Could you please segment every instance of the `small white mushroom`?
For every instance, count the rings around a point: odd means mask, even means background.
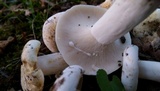
[[[123,60],[122,73],[121,78],[122,84],[123,84],[126,91],[135,91],[137,90],[138,80],[139,71],[138,62],[138,47],[134,45],[132,45],[128,47],[124,50],[123,56]]]
[[[121,67],[122,55],[123,52],[126,47],[131,44],[131,41],[130,34],[128,33],[120,38],[121,39],[118,39],[114,42],[108,45],[104,45],[100,43],[92,36],[91,31],[92,28],[95,22],[97,22],[100,17],[106,12],[106,9],[100,7],[88,5],[77,5],[72,7],[72,8],[68,10],[62,15],[57,24],[56,31],[56,40],[57,46],[65,61],[68,65],[78,65],[82,66],[85,70],[85,74],[90,75],[96,75],[97,70],[94,70],[98,68],[103,69],[105,69],[107,72],[109,74]]]
[[[38,56],[38,59],[37,66],[43,71],[44,75],[58,74],[68,66],[66,62],[64,60],[61,54],[59,53],[54,53],[50,54],[41,56]]]
[[[43,40],[48,49],[52,52],[57,52],[58,51],[57,46],[55,42],[55,31],[57,23],[59,19],[63,14],[65,12],[61,12],[59,13],[58,13],[54,15],[53,15],[46,20],[43,26],[42,33]]]
[[[144,60],[140,60],[138,64],[139,66],[139,78],[150,80],[160,82],[160,62],[150,61]]]
[[[56,80],[53,85],[50,89],[50,91],[77,91],[78,90],[77,87],[78,89],[78,84],[80,80],[80,79],[83,75],[84,71],[82,67],[77,65],[74,65],[70,66],[65,69],[60,77],[56,79]]]
[[[40,42],[37,40],[31,40],[27,42],[24,47],[23,50],[21,57],[22,64],[21,67],[21,85],[23,90],[26,91],[41,91],[43,90],[44,80],[44,76],[42,71],[40,71],[42,70],[38,68],[36,64],[37,64],[37,56],[40,46]]]
[[[116,0],[113,4],[101,18],[94,24],[92,30],[91,28],[91,32],[94,37],[99,43],[104,44],[109,44],[113,42],[117,39],[121,37],[121,36],[125,34],[129,31],[139,23],[152,13],[160,4],[160,0]]]

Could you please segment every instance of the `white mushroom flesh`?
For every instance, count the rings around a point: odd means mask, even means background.
[[[121,81],[124,86],[125,90],[126,91],[135,91],[137,90],[138,80],[139,71],[138,62],[138,47],[134,45],[132,45],[128,47],[124,50],[123,57],[123,63],[122,70]]]
[[[80,79],[83,75],[84,71],[82,67],[77,65],[73,65],[68,67],[62,72],[62,75],[58,78],[56,80],[53,85],[50,89],[50,91],[77,91],[78,86]]]

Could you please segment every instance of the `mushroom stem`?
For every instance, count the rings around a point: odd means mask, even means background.
[[[78,90],[77,87],[78,89],[78,84],[80,80],[80,78],[82,78],[84,71],[82,67],[77,65],[74,65],[70,66],[65,69],[60,77],[56,79],[55,83],[53,85],[50,89],[50,91],[77,91]]]
[[[99,43],[104,44],[109,44],[113,42],[117,39],[124,35],[125,34],[129,31],[134,27],[148,16],[159,6],[160,2],[160,0],[116,0],[113,4],[106,12],[93,26],[91,32],[94,37]]]
[[[43,40],[48,49],[52,52],[57,52],[58,51],[55,41],[55,31],[57,23],[59,19],[63,14],[65,12],[62,12],[58,13],[54,15],[53,15],[47,19],[43,25],[42,34]]]
[[[150,61],[144,60],[140,60],[138,64],[139,66],[139,78],[150,80],[160,82],[160,62]]]
[[[58,74],[68,66],[66,62],[64,60],[61,54],[59,53],[54,53],[50,54],[41,56],[38,56],[38,59],[37,66],[43,71],[44,75]]]
[[[126,91],[136,91],[138,83],[138,76],[139,72],[138,63],[138,47],[134,45],[132,45],[128,47],[124,50],[123,56],[123,60],[122,73],[121,78],[122,84],[123,84]]]
[[[21,57],[22,64],[21,67],[21,85],[23,90],[26,91],[41,91],[43,90],[44,80],[44,76],[42,71],[36,66],[37,62],[37,56],[40,46],[40,42],[36,40],[31,40],[27,42],[24,47],[23,50]]]

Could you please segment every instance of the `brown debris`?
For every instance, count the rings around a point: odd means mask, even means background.
[[[3,52],[5,49],[7,45],[8,45],[15,40],[15,38],[10,36],[10,38],[9,36],[7,40],[1,40],[0,43],[0,54],[3,54]]]

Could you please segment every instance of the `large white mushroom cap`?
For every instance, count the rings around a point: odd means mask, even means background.
[[[106,9],[94,6],[86,5],[77,5],[66,11],[61,17],[57,25],[56,32],[56,42],[59,50],[67,64],[72,65],[79,65],[83,67],[85,71],[85,74],[90,75],[96,75],[96,73],[97,69],[101,68],[106,70],[108,74],[116,70],[120,67],[121,67],[122,55],[123,52],[126,47],[131,44],[131,41],[130,34],[128,33],[120,38],[121,39],[118,39],[114,42],[108,45],[103,45],[97,42],[95,38],[93,37],[91,33],[91,29],[94,25],[97,20],[106,12]]]

